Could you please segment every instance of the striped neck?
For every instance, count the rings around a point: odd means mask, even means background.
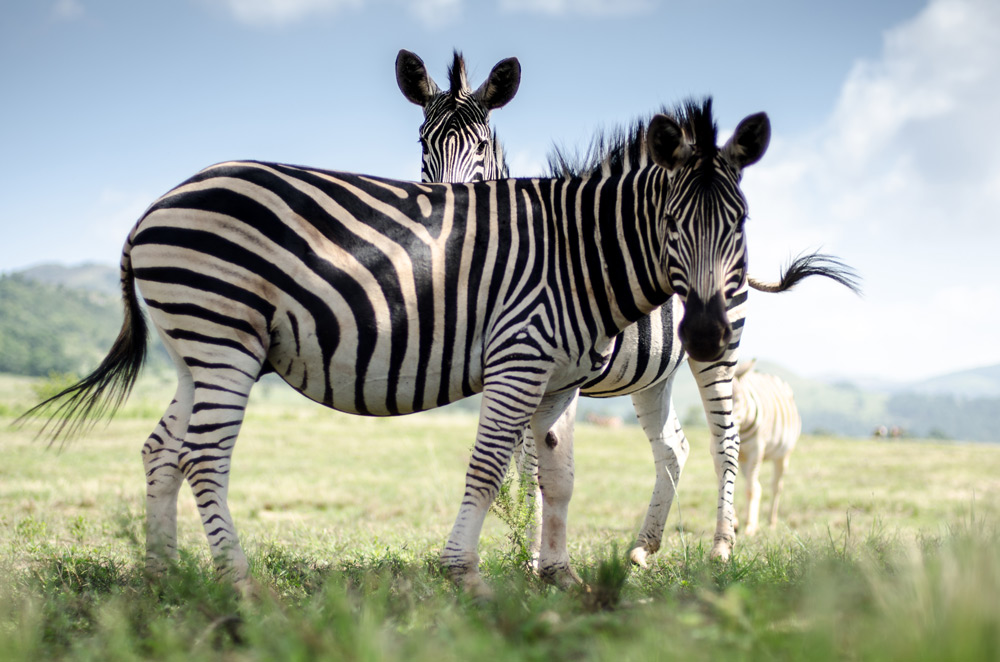
[[[553,190],[564,199],[554,201],[553,209],[563,209],[566,217],[562,222],[566,235],[570,263],[579,269],[590,295],[600,328],[595,330],[610,338],[616,335],[666,302],[672,293],[664,276],[661,235],[659,219],[669,185],[665,171],[652,163],[624,173],[554,180],[562,185]],[[575,233],[579,233],[578,250],[573,241]]]

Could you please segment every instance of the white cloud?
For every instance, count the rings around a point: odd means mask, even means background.
[[[83,17],[85,13],[84,5],[78,0],[57,0],[52,10],[52,15],[56,20],[67,21],[77,20]]]
[[[1000,362],[1000,346],[982,339],[998,335],[1000,290],[994,271],[1000,228],[997,218],[1000,136],[994,129],[1000,106],[1000,4],[992,0],[934,0],[913,19],[885,33],[883,54],[876,60],[858,62],[847,76],[837,104],[826,123],[810,136],[777,136],[768,155],[747,173],[744,188],[751,206],[751,273],[766,278],[791,252],[820,247],[840,255],[866,277],[866,300],[831,294],[833,285],[786,297],[756,297],[746,337],[748,353],[764,354],[805,373],[835,372],[918,377],[974,365]]]
[[[220,4],[239,21],[257,27],[265,27],[286,25],[319,15],[329,15],[345,9],[356,8],[363,4],[363,0],[210,0],[215,4]]]
[[[567,15],[572,14],[592,16],[627,15],[632,15],[652,10],[657,4],[656,0],[500,0],[500,7],[502,11],[534,13],[553,15]]]
[[[289,25],[317,17],[334,15],[345,10],[358,10],[367,5],[374,4],[373,0],[207,0],[211,3],[220,6],[239,22],[256,27],[276,27]],[[438,28],[450,24],[460,17],[465,0],[380,0],[384,4],[404,5],[408,13],[427,27]]]
[[[460,17],[464,0],[414,0],[406,3],[411,14],[427,26],[433,28],[441,27],[450,24]]]

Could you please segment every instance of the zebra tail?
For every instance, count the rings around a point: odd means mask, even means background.
[[[860,283],[860,277],[854,269],[835,257],[830,255],[815,252],[805,255],[799,255],[786,267],[778,282],[772,282],[760,281],[752,277],[748,277],[749,285],[753,288],[761,292],[778,293],[785,292],[790,290],[801,281],[812,276],[820,276],[828,278],[846,287],[859,296],[863,295]]]
[[[147,324],[136,293],[129,251],[126,247],[121,264],[121,284],[123,296],[124,320],[118,336],[108,354],[92,373],[77,383],[36,405],[16,419],[13,425],[18,428],[30,420],[46,418],[37,435],[48,437],[50,443],[58,439],[64,442],[76,437],[88,430],[102,418],[110,418],[126,400],[135,384],[145,359],[147,348]]]

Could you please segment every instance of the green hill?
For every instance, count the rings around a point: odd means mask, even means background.
[[[98,289],[82,289],[39,282],[19,273],[11,275],[0,275],[0,372],[28,376],[44,376],[54,373],[86,374],[95,368],[105,356],[118,334],[122,319],[122,306],[119,296],[103,293]],[[154,333],[151,339],[153,345],[147,361],[147,369],[162,369],[168,365],[164,351]]]
[[[117,335],[121,321],[121,303],[107,295],[38,283],[18,275],[0,277],[0,372],[24,375],[42,376],[54,372],[81,374],[92,369],[100,362]]]

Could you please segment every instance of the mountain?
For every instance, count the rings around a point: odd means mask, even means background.
[[[87,374],[101,362],[116,338],[123,319],[117,269],[101,265],[83,265],[76,267],[44,265],[0,277],[0,372],[32,376],[44,376],[54,373]],[[156,334],[150,333],[151,350],[148,355],[147,366],[156,369],[167,368],[168,360]]]
[[[42,284],[19,275],[0,276],[0,372],[37,376],[44,376],[52,372],[81,374],[94,368],[101,360],[116,337],[121,321],[121,305],[107,296],[88,291]]]
[[[117,299],[120,295],[119,268],[93,263],[74,266],[68,266],[56,264],[44,264],[25,269],[16,273],[26,280],[43,284],[88,291],[106,295]]]
[[[952,373],[928,379],[911,385],[907,390],[915,393],[926,394],[948,394],[963,398],[1000,397],[1000,364]]]

